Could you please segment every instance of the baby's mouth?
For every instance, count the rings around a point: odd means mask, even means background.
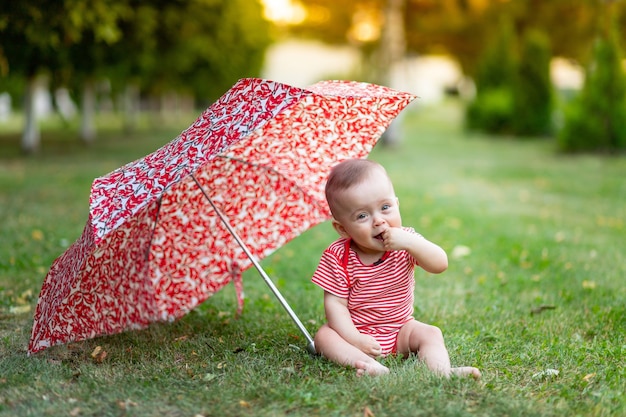
[[[382,236],[383,233],[381,231],[381,233],[373,237],[376,239],[382,241],[384,240]]]

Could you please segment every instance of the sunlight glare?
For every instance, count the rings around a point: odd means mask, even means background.
[[[264,7],[264,16],[270,21],[281,24],[291,24],[293,25],[301,23],[306,19],[306,11],[302,4],[296,0],[261,0]]]

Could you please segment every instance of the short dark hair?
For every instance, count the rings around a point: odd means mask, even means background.
[[[359,184],[366,180],[371,172],[375,169],[381,169],[386,173],[382,165],[374,161],[365,159],[348,159],[338,164],[331,169],[325,188],[325,196],[332,214],[334,206],[336,208],[336,197],[338,193],[351,187]]]

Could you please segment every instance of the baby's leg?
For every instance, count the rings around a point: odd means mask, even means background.
[[[346,341],[335,331],[326,324],[320,328],[315,336],[314,341],[317,352],[328,359],[339,364],[353,367],[357,369],[357,375],[379,375],[389,373],[389,369],[381,364],[377,361]]]
[[[443,336],[439,328],[415,320],[411,320],[402,327],[398,335],[397,344],[398,353],[406,355],[412,353],[417,353],[419,357],[432,371],[448,376],[451,371],[450,359],[444,341]]]
[[[422,323],[416,320],[411,320],[402,327],[398,335],[397,344],[398,353],[407,355],[411,353],[417,353],[419,357],[426,365],[431,370],[443,376],[449,377],[451,374],[460,375],[470,375],[477,378],[481,375],[477,368],[470,367],[452,368],[441,330],[438,327]]]

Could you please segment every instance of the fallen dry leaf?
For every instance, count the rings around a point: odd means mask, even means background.
[[[34,229],[31,233],[31,238],[36,241],[41,241],[44,239],[44,235],[42,231],[38,229]]]
[[[590,373],[586,375],[583,378],[584,381],[589,382],[594,376],[595,378],[596,373]]]
[[[562,231],[560,231],[556,233],[554,238],[557,243],[560,243],[564,241],[565,239],[565,233]]]
[[[451,258],[453,259],[457,259],[457,260],[467,256],[471,254],[471,250],[469,247],[462,245],[458,245],[453,248],[453,249],[451,253]]]
[[[363,416],[366,417],[375,417],[374,413],[371,410],[367,405],[364,410]]]
[[[10,315],[11,314],[17,315],[27,313],[31,311],[31,306],[29,305],[18,305],[14,306],[10,306],[9,311]]]
[[[96,346],[96,348],[92,351],[91,356],[95,363],[102,363],[106,357],[107,356],[107,352],[100,346]]]
[[[135,402],[129,399],[125,399],[127,400],[119,401],[117,403],[118,407],[123,410],[127,410],[131,407],[136,407],[138,404]]]
[[[27,303],[33,298],[33,293],[32,289],[29,289],[21,293],[17,300],[20,304]]]
[[[239,403],[240,406],[246,408],[250,408],[251,406],[248,402],[244,400],[240,400]]]
[[[586,289],[592,289],[592,290],[596,288],[596,284],[594,281],[584,280],[582,283],[583,288]]]

